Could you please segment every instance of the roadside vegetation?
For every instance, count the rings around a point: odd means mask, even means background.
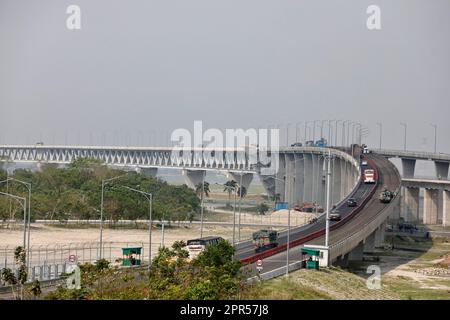
[[[181,299],[196,300],[239,299],[245,288],[245,278],[240,269],[240,263],[231,261],[234,249],[227,241],[223,240],[217,246],[209,246],[194,259],[189,261],[184,242],[180,241],[174,243],[171,248],[162,247],[152,261],[149,273],[145,265],[141,268],[123,268],[111,267],[108,261],[102,260],[93,265],[88,263],[80,266],[81,272],[81,289],[69,289],[64,285],[43,297],[47,299],[95,300],[104,299],[136,299],[140,300],[151,299]]]

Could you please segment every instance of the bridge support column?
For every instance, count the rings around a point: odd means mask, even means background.
[[[340,178],[341,176],[341,192],[340,199],[342,199],[345,197],[346,193],[346,162],[347,161],[344,160],[340,161],[341,173]]]
[[[231,179],[237,182],[237,183],[240,187],[241,179],[241,175],[242,177],[242,185],[248,192],[248,189],[253,179],[253,174],[251,173],[230,172],[229,172],[226,175],[228,179]]]
[[[190,188],[195,189],[197,185],[202,183],[203,179],[203,175],[205,174],[205,170],[191,170],[183,169],[182,171],[182,175],[186,177],[185,178],[186,183]]]
[[[438,214],[438,202],[439,190],[433,189],[425,189],[424,199],[423,222],[424,224],[428,225],[437,224]]]
[[[435,166],[436,176],[438,180],[444,179],[444,180],[448,179],[449,166],[449,162],[445,162],[435,161],[434,164]]]
[[[333,162],[332,161],[333,166],[332,173],[333,173],[332,178],[332,200],[333,204],[337,203],[341,198],[341,161],[339,158],[335,158]]]
[[[286,170],[285,181],[285,198],[288,203],[289,207],[289,208],[293,206],[295,193],[294,187],[295,185],[295,169],[294,156],[291,154],[286,154],[285,157]]]
[[[275,180],[273,176],[267,175],[259,175],[260,180],[269,197],[274,197],[276,192],[275,191]]]
[[[361,241],[349,254],[349,255],[348,259],[351,261],[355,261],[355,260],[359,261],[363,259],[364,245],[363,241]]]
[[[276,179],[274,179],[275,189],[275,194],[278,194],[279,196],[280,201],[286,201],[285,193],[286,191],[286,159],[284,154],[280,154],[279,157],[279,167],[277,172],[276,173]]]
[[[294,156],[295,178],[294,199],[294,203],[296,203],[300,204],[303,202],[304,188],[304,161],[305,161],[302,155],[296,154]]]
[[[416,160],[414,159],[401,158],[402,165],[403,177],[406,178],[414,178],[414,172]]]
[[[384,221],[377,229],[375,232],[375,247],[380,247],[384,244],[385,236],[385,232],[386,224]]]
[[[313,185],[313,158],[312,154],[304,154],[304,188],[303,201],[306,202],[311,202],[313,198],[313,191],[312,193]]]
[[[316,179],[317,183],[318,190],[317,195],[318,195],[317,200],[318,204],[322,206],[324,206],[325,202],[326,192],[324,176],[324,158],[319,156],[318,161],[318,170]]]
[[[404,190],[404,216],[406,221],[411,222],[417,222],[419,219],[419,197],[420,189],[418,188],[405,187]]]
[[[155,178],[157,174],[158,170],[157,168],[145,168],[139,167],[138,170],[141,173],[145,176],[147,177],[151,177]]]
[[[450,226],[450,191],[448,190],[444,190],[443,193],[443,210],[442,223],[444,227],[446,226]]]
[[[375,246],[376,231],[373,231],[364,241],[364,247],[363,251],[366,252],[370,253],[374,252]]]

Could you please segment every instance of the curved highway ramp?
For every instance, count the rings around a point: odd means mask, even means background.
[[[377,180],[375,184],[364,184],[361,180],[351,194],[336,206],[342,217],[341,221],[330,221],[330,234],[329,263],[333,264],[353,260],[361,260],[363,252],[369,252],[382,243],[384,238],[385,221],[395,210],[399,210],[399,196],[395,197],[389,204],[381,203],[378,198],[380,192],[386,187],[398,194],[400,189],[401,179],[398,170],[388,159],[376,154],[367,154],[368,165],[377,171]],[[287,231],[280,232],[278,247],[256,254],[250,240],[237,245],[235,258],[241,261],[249,271],[251,275],[257,274],[255,262],[259,259],[263,260],[263,270],[260,275],[262,279],[268,279],[286,273]],[[300,246],[305,244],[323,246],[325,242],[325,215],[322,215],[316,223],[291,229],[290,235],[289,266],[290,271],[301,267],[301,254]],[[348,207],[346,201],[349,197],[357,199],[358,207]],[[366,167],[361,167],[363,172]]]

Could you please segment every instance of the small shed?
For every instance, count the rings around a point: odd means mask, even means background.
[[[124,266],[140,266],[141,264],[141,257],[142,247],[128,247],[126,248],[122,248],[122,253],[123,257],[122,264]]]
[[[316,249],[308,248],[303,248],[301,249],[302,259],[302,261],[305,255],[309,256],[309,257],[306,261],[306,268],[309,269],[314,269],[318,270],[319,268],[319,264],[320,250]]]

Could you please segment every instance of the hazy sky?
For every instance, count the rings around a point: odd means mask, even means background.
[[[450,153],[450,18],[450,0],[349,1],[253,0],[149,0],[142,1],[80,0],[63,1],[59,0],[0,0],[0,143],[57,143],[156,144],[160,138],[154,131],[167,133],[181,127],[192,129],[194,120],[203,120],[207,127],[227,128],[250,127],[318,119],[350,119],[361,122],[369,128],[368,144],[378,144],[377,122],[383,122],[384,147],[403,148],[403,129],[399,123],[408,122],[408,149],[432,150],[434,145],[432,122],[438,125],[438,150]],[[71,31],[66,28],[66,7],[72,4],[80,5],[82,15],[81,30]],[[366,8],[372,4],[380,5],[382,30],[370,32],[366,27]]]

